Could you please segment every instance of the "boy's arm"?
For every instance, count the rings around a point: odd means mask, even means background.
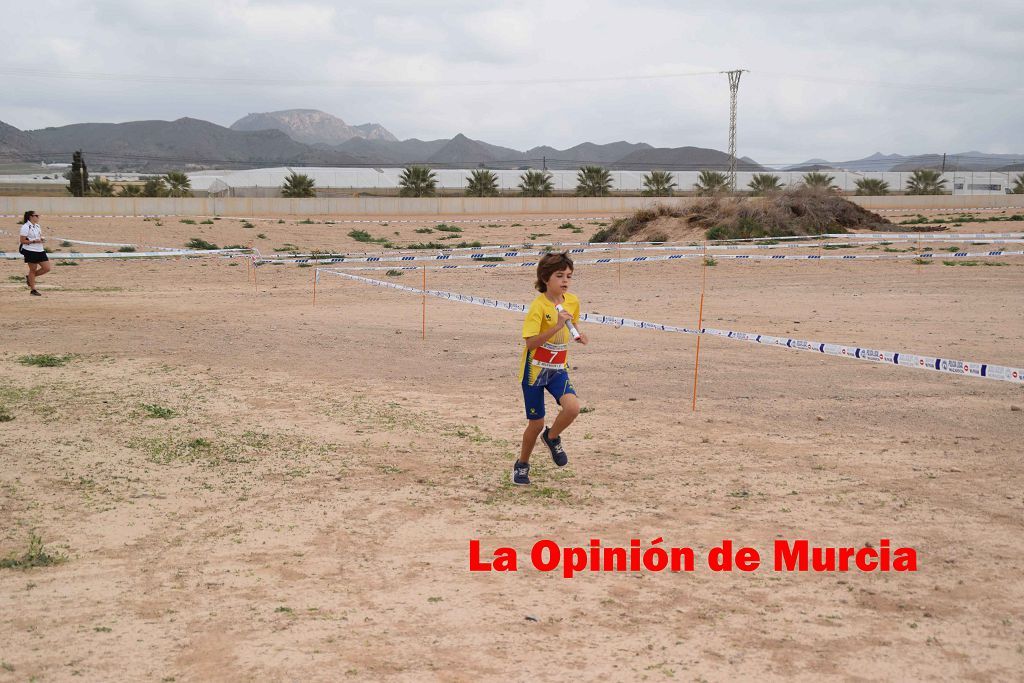
[[[556,326],[547,331],[532,337],[526,338],[527,349],[531,351],[540,347],[550,339],[557,332],[561,329],[561,326]]]

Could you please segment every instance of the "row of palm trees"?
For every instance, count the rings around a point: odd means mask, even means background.
[[[411,166],[405,168],[399,180],[400,197],[431,197],[437,193],[437,175],[427,166]],[[612,189],[612,176],[609,170],[599,166],[583,166],[577,173],[575,195],[583,197],[595,197],[608,196]],[[936,195],[944,193],[946,182],[936,170],[917,170],[906,180],[905,193],[913,195]],[[554,191],[553,177],[549,172],[532,170],[522,173],[517,189],[522,197],[549,197]],[[471,170],[464,195],[474,197],[491,197],[500,195],[497,175],[488,169]],[[643,196],[672,196],[678,186],[671,172],[655,170],[643,176]],[[699,196],[712,196],[730,192],[729,176],[722,172],[703,170],[693,188]],[[747,188],[750,196],[764,196],[784,189],[780,176],[769,173],[755,173]],[[871,196],[887,195],[892,189],[887,181],[874,178],[862,178],[855,181],[856,195]],[[804,186],[835,191],[839,189],[834,183],[836,177],[817,171],[804,173],[801,180]],[[1015,180],[1013,192],[1024,194],[1024,174],[1020,174]]]
[[[938,195],[944,193],[946,182],[938,171],[930,170],[916,170],[907,180],[905,188],[906,195]],[[702,171],[694,187],[698,195],[709,196],[726,193],[729,189],[729,180],[726,174],[713,171]],[[749,195],[762,196],[782,190],[781,177],[768,173],[754,174],[748,185]],[[886,180],[872,178],[862,178],[855,181],[856,195],[867,196],[879,196],[889,194],[891,188]],[[802,181],[804,186],[829,190],[839,190],[834,183],[835,177],[824,173],[814,171],[803,174]],[[1024,173],[1015,180],[1020,193],[1024,193]]]
[[[191,189],[191,181],[184,172],[172,171],[164,175],[145,178],[143,185],[131,184],[125,184],[118,190],[110,180],[104,177],[95,177],[89,183],[89,194],[98,197],[173,197],[177,198],[193,196]]]

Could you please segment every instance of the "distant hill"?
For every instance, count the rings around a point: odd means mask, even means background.
[[[24,155],[29,154],[34,150],[35,144],[31,137],[27,134],[14,127],[0,121],[0,161],[13,161],[20,160]]]
[[[35,144],[35,153],[48,160],[70,158],[74,150],[82,149],[91,167],[129,168],[152,172],[186,168],[279,165],[346,165],[361,162],[357,157],[336,150],[315,148],[295,141],[281,131],[271,130],[248,132],[236,131],[209,122],[188,118],[182,118],[175,121],[140,121],[117,124],[103,123],[76,124],[27,132]]]
[[[927,154],[910,156],[876,153],[862,159],[832,162],[821,159],[814,159],[781,169],[788,171],[802,171],[828,169],[861,172],[886,172],[911,171],[919,169],[978,171],[993,171],[1004,170],[1007,166],[1024,163],[1024,154],[989,154],[976,151],[945,155],[945,162],[942,154]]]
[[[677,148],[652,148],[635,151],[617,160],[612,166],[622,168],[637,168],[641,169],[654,168],[669,170],[728,170],[730,160],[728,154],[712,149],[686,146]],[[756,171],[765,170],[759,164],[743,159],[737,159],[736,168],[740,171]]]
[[[342,119],[325,112],[309,109],[293,109],[264,113],[251,113],[230,125],[230,129],[239,131],[280,130],[296,141],[308,144],[338,145],[354,138],[373,140],[397,141],[394,135],[378,124],[371,123],[354,126],[347,125]]]

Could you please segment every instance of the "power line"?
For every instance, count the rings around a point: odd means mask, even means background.
[[[658,80],[717,75],[719,71],[701,71],[660,74],[648,74],[551,78],[496,79],[474,80],[370,80],[270,78],[186,76],[154,74],[123,74],[95,72],[60,71],[23,68],[0,69],[0,75],[45,78],[145,83],[158,84],[176,83],[194,85],[263,85],[286,86],[316,86],[384,88],[391,87],[471,87],[497,85],[567,84],[645,80]]]

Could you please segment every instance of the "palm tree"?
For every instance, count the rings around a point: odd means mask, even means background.
[[[163,178],[167,185],[167,196],[178,198],[192,196],[190,180],[186,174],[180,171],[170,171]]]
[[[285,198],[309,198],[316,197],[315,182],[310,176],[303,174],[297,174],[295,171],[291,170],[281,187],[281,195]]]
[[[543,197],[550,196],[553,192],[553,177],[548,171],[538,171],[528,170],[520,176],[520,182],[518,186],[522,196],[527,197]]]
[[[673,196],[673,189],[678,185],[674,181],[674,177],[672,173],[666,171],[652,170],[651,173],[644,176],[642,181],[645,188],[642,192],[642,196]]]
[[[429,167],[414,165],[405,168],[399,179],[400,192],[398,196],[407,197],[431,197],[435,195],[437,182],[437,176]]]
[[[863,196],[883,196],[889,194],[889,185],[884,179],[862,178],[855,181],[856,189],[856,195]]]
[[[727,174],[719,172],[707,170],[701,170],[698,180],[694,187],[699,196],[712,196],[726,192],[729,188],[729,179]]]
[[[612,183],[610,172],[606,169],[600,166],[584,166],[578,171],[577,180],[576,195],[584,197],[594,197],[609,196]]]
[[[145,180],[144,186],[141,191],[141,196],[146,197],[163,197],[167,196],[167,186],[163,177],[150,177]]]
[[[1014,194],[1024,194],[1024,173],[1020,173],[1013,181],[1013,186],[1011,192]]]
[[[835,177],[819,172],[813,171],[804,174],[802,181],[805,186],[809,187],[833,190],[838,188],[833,184]]]
[[[103,197],[110,197],[114,196],[114,186],[109,180],[103,177],[94,177],[90,183],[90,193],[96,196]]]
[[[117,196],[121,197],[138,197],[143,196],[143,188],[137,185],[131,184],[126,184],[121,187],[121,189]]]
[[[491,171],[483,169],[480,169],[471,171],[471,176],[467,178],[466,196],[473,197],[493,197],[499,195],[497,176]]]
[[[944,186],[946,182],[938,171],[926,169],[923,169],[914,171],[911,177],[907,180],[906,187],[906,193],[912,195],[938,195],[944,193]]]
[[[752,196],[763,196],[781,190],[781,180],[779,176],[767,173],[759,173],[753,175],[752,179],[748,184]]]

